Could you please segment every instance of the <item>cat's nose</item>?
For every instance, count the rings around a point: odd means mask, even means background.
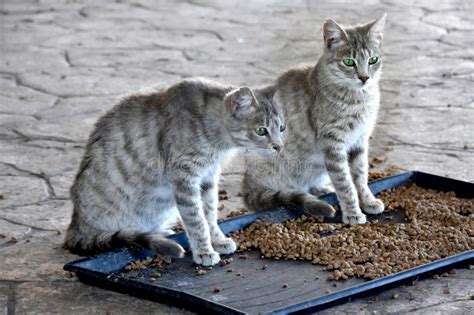
[[[281,145],[275,144],[273,144],[271,145],[272,149],[273,149],[278,153],[281,149]]]
[[[364,83],[370,78],[367,76],[359,76],[359,79]]]

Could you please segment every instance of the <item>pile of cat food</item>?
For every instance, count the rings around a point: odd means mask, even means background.
[[[364,225],[353,225],[320,223],[320,219],[303,217],[278,224],[255,222],[244,230],[234,233],[233,238],[238,242],[240,250],[256,248],[267,258],[280,259],[306,260],[316,264],[325,265],[327,269],[333,271],[330,280],[346,279],[353,276],[371,279],[382,277],[391,274],[474,248],[474,200],[457,198],[453,192],[440,192],[419,187],[411,183],[411,185],[385,191],[379,195],[386,207],[386,211],[403,210],[407,218],[406,223],[394,224],[382,224],[371,222]]]

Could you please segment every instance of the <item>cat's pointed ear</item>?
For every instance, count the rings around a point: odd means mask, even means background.
[[[331,49],[332,46],[339,44],[339,43],[348,39],[347,33],[344,30],[344,29],[333,20],[331,19],[327,19],[323,26],[323,35],[325,44],[328,49]]]
[[[378,45],[380,46],[381,43],[383,38],[383,31],[386,19],[387,14],[385,12],[380,18],[374,21],[369,23],[365,26],[367,29],[367,33],[370,39]]]
[[[230,92],[226,97],[227,101],[226,102],[231,113],[235,115],[251,113],[254,109],[254,105],[255,97],[253,91],[248,87],[242,87]]]

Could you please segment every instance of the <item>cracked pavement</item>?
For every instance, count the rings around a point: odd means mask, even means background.
[[[186,313],[179,309],[88,286],[63,276],[62,265],[79,257],[62,251],[60,247],[72,211],[68,191],[80,161],[87,136],[98,117],[109,109],[119,95],[151,85],[164,85],[192,75],[206,76],[230,83],[257,86],[267,84],[288,67],[304,63],[315,63],[322,50],[322,24],[328,16],[343,24],[366,22],[388,12],[384,43],[384,72],[381,83],[382,97],[378,126],[373,136],[371,155],[386,160],[380,167],[394,165],[406,170],[419,170],[472,182],[474,159],[474,31],[474,2],[467,0],[434,2],[422,0],[408,6],[393,0],[374,0],[333,3],[326,1],[278,0],[253,2],[188,0],[184,1],[119,0],[100,4],[94,1],[64,0],[52,2],[46,1],[5,0],[0,3],[1,50],[0,71],[0,235],[0,304],[6,314],[41,313],[97,314],[158,313]],[[437,280],[426,280],[330,309],[324,313],[389,312],[428,314],[444,313],[461,314],[473,313],[473,272],[466,269]],[[221,215],[243,207],[238,194],[242,166],[235,160],[224,168],[222,187],[230,193]],[[446,287],[450,287],[450,294],[443,293]],[[398,299],[391,298],[396,291]]]

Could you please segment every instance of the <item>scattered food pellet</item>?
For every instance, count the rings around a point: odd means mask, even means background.
[[[0,239],[6,238],[6,235],[0,233]]]
[[[16,243],[19,241],[16,239],[17,238],[12,236],[10,239],[10,242]]]
[[[399,298],[399,294],[397,293],[396,293],[392,295],[393,300],[394,299],[398,299]]]
[[[446,294],[450,294],[450,290],[447,286],[447,288],[444,288],[443,293]]]
[[[433,274],[433,279],[437,280],[438,279],[441,277],[437,274],[435,274],[434,276]]]
[[[57,234],[60,235],[63,233],[59,230],[57,230]]]
[[[218,199],[221,200],[228,200],[229,198],[229,197],[226,190],[219,190],[218,195]]]
[[[0,200],[1,200],[5,199],[3,194],[0,194]]]
[[[241,276],[241,273],[237,273],[236,276]]]
[[[170,263],[172,261],[168,258],[162,257],[156,257],[154,258],[150,257],[145,257],[145,258],[141,260],[137,260],[130,263],[125,267],[125,270],[134,270],[145,269],[149,266],[155,266],[162,267]]]
[[[441,275],[441,277],[447,277],[450,275],[446,272],[443,272]]]
[[[230,264],[232,262],[232,258],[229,258],[225,259],[221,259],[220,261],[220,265],[223,266]]]
[[[67,278],[72,278],[74,277],[74,273],[72,272],[66,271],[65,273],[64,271],[64,276]]]
[[[150,282],[156,282],[157,279],[154,277],[150,277]]]
[[[282,287],[285,288],[289,287],[288,286],[288,283],[283,283]]]
[[[245,208],[241,208],[240,210],[234,210],[229,213],[226,217],[227,219],[236,217],[241,216],[245,214],[251,213],[249,212],[251,211]]]
[[[206,271],[202,269],[197,269],[199,270],[196,270],[195,274],[199,276],[201,276],[207,274],[207,271]]]
[[[233,269],[230,268],[225,271],[229,273],[234,271],[233,270]]]
[[[332,284],[333,287],[337,287],[337,283],[335,282],[333,283]]]
[[[180,223],[179,223],[171,229],[173,230],[173,231],[177,233],[177,232],[181,232],[185,230],[184,229]]]
[[[215,287],[213,290],[214,293],[218,293],[222,290],[218,287]]]
[[[155,278],[160,277],[161,277],[161,273],[160,272],[156,272],[154,273],[153,273],[152,277],[157,277]]]
[[[325,292],[325,294],[328,294],[332,292],[332,290],[330,289],[326,289]]]

